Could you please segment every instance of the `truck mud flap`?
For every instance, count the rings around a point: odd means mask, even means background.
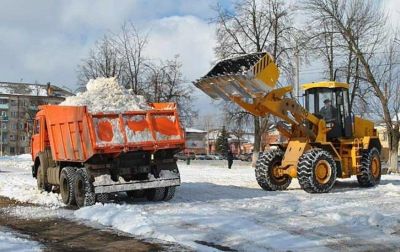
[[[122,183],[118,183],[107,185],[94,186],[95,193],[106,193],[119,192],[126,191],[139,190],[155,188],[167,187],[174,186],[179,186],[180,184],[180,179],[178,178],[174,178],[170,179],[156,180],[138,181]]]

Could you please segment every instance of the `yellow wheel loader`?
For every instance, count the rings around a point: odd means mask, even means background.
[[[195,81],[194,85],[203,91],[213,99],[222,99],[233,102],[254,115],[264,117],[268,115],[272,115],[283,120],[276,125],[280,133],[288,139],[287,143],[278,145],[276,149],[266,151],[260,155],[256,164],[255,173],[258,184],[267,191],[284,190],[290,185],[292,179],[297,177],[301,188],[310,193],[323,193],[331,190],[337,178],[348,178],[353,175],[357,176],[358,183],[364,187],[374,186],[380,182],[381,172],[380,152],[382,148],[374,126],[373,122],[354,116],[350,109],[349,100],[349,84],[329,81],[301,85],[305,92],[305,107],[299,104],[296,99],[290,98],[291,86],[275,88],[279,77],[279,71],[271,56],[267,53],[263,52],[240,56],[218,62],[204,77]]]

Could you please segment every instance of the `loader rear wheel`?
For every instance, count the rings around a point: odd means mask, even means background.
[[[297,170],[298,178],[299,183],[302,189],[310,193],[325,193],[330,191],[335,183],[337,174],[336,164],[331,154],[323,149],[315,148],[306,152],[300,157]]]
[[[64,167],[61,172],[60,179],[60,192],[63,203],[69,206],[75,205],[76,203],[75,198],[75,194],[74,185],[76,177],[76,169],[72,167]]]
[[[77,175],[75,181],[74,187],[75,189],[75,193],[76,205],[80,208],[86,206],[90,206],[95,204],[95,195],[93,186],[90,180],[90,177],[86,168],[81,168],[77,170]]]
[[[37,182],[37,186],[40,191],[51,192],[52,188],[52,185],[48,185],[50,184],[46,183],[45,178],[44,169],[42,165],[40,165],[39,164],[38,169],[36,176]]]
[[[381,164],[379,152],[377,148],[373,147],[368,151],[364,153],[363,153],[361,161],[361,168],[360,173],[357,177],[358,182],[360,186],[365,187],[371,187],[376,185],[380,183],[381,175]]]
[[[277,176],[274,170],[280,166],[283,158],[284,152],[279,149],[275,150],[271,150],[265,153],[261,154],[256,164],[255,173],[256,179],[258,183],[263,189],[268,191],[285,190],[290,184],[292,179],[289,175]]]

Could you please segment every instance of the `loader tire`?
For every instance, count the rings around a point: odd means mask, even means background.
[[[174,197],[175,193],[175,191],[176,187],[174,186],[169,187],[165,188],[165,195],[163,200],[165,201],[169,201],[170,200]]]
[[[94,205],[96,201],[95,199],[96,199],[93,186],[91,182],[90,177],[86,168],[81,168],[77,170],[77,175],[76,177],[74,186],[75,190],[75,195],[76,205],[80,208],[82,207]]]
[[[290,185],[292,178],[288,175],[277,177],[274,173],[274,169],[279,166],[280,166],[283,158],[284,152],[279,149],[271,150],[261,154],[256,164],[255,171],[256,180],[262,189],[269,191],[286,190],[289,185]]]
[[[60,179],[60,192],[63,203],[69,206],[72,206],[76,204],[75,198],[75,194],[74,185],[76,178],[77,174],[76,173],[76,169],[72,167],[64,167],[61,172]]]
[[[378,149],[374,147],[369,150],[363,153],[361,160],[361,166],[360,173],[357,177],[358,182],[360,186],[365,187],[371,187],[376,185],[380,183],[381,175],[381,167],[380,154]]]
[[[305,152],[299,159],[297,171],[298,180],[300,185],[302,189],[309,193],[326,193],[330,191],[335,183],[337,174],[336,164],[331,154],[323,149],[315,148]]]
[[[150,189],[146,190],[146,198],[150,201],[160,201],[164,200],[166,191],[165,189],[167,188],[152,188],[154,189]]]
[[[40,165],[39,164],[38,169],[36,176],[37,182],[37,186],[40,191],[51,192],[52,190],[52,185],[48,185],[50,184],[46,183],[45,178],[44,169],[42,165]]]

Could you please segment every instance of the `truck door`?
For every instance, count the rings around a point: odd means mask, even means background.
[[[32,157],[36,157],[39,152],[42,151],[43,147],[44,147],[44,143],[42,143],[43,138],[40,133],[42,127],[41,127],[43,120],[42,116],[38,118],[35,118],[34,124],[32,137],[31,142],[31,147]]]

